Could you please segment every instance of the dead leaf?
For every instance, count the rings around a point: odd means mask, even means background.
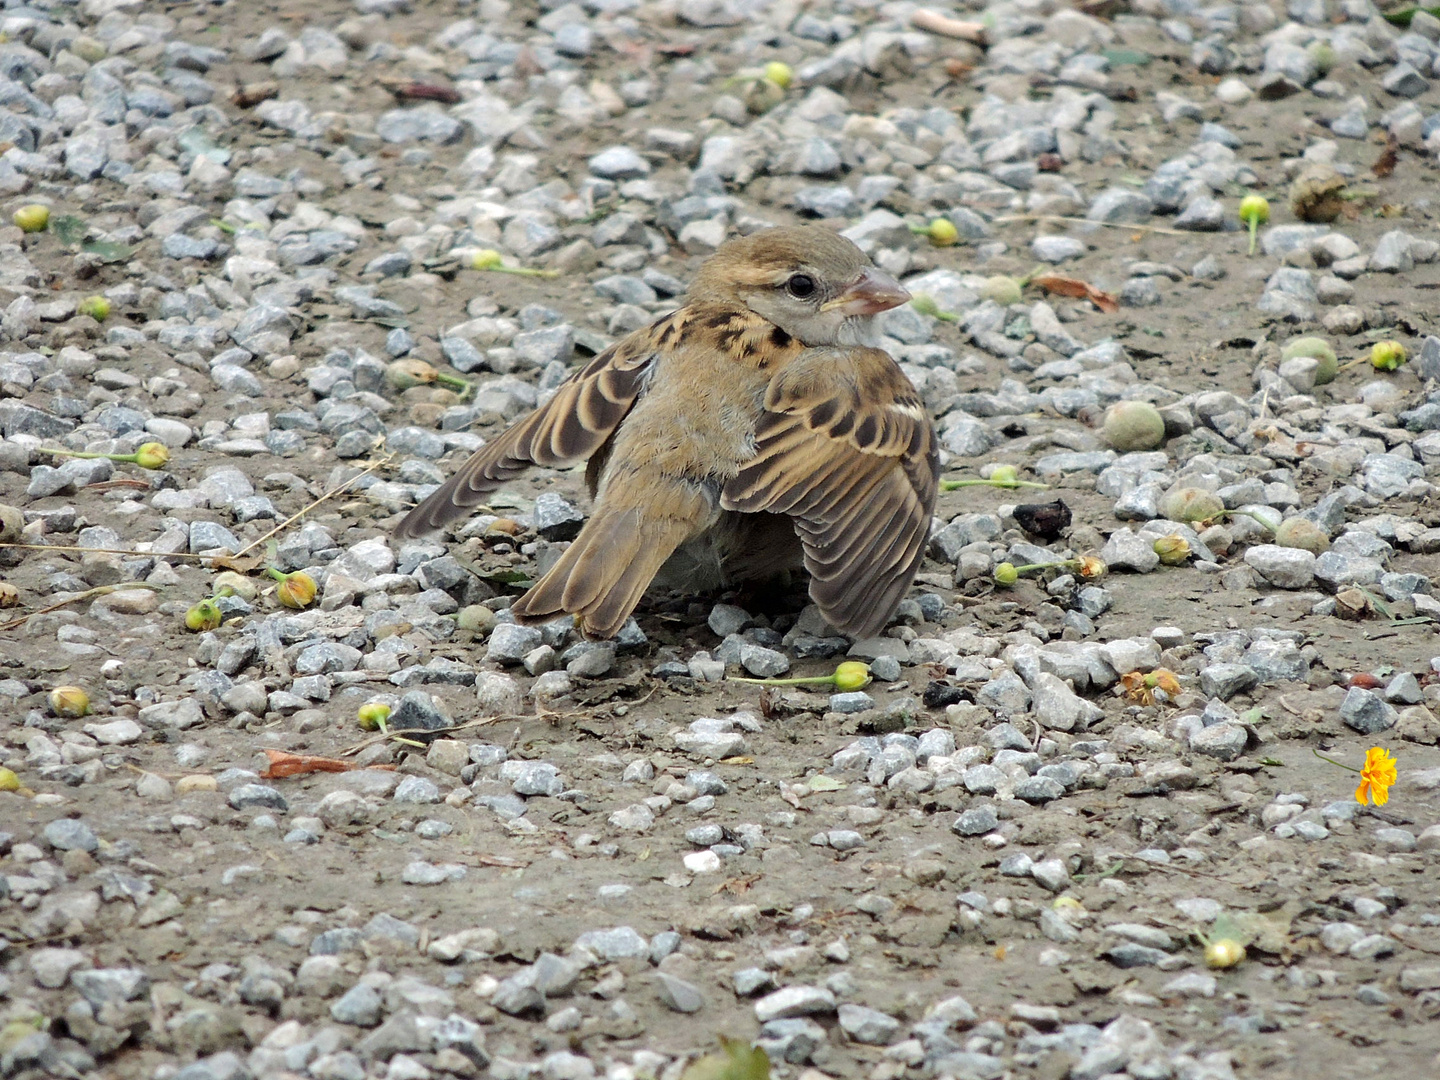
[[[760,880],[763,875],[759,873],[755,873],[725,881],[712,890],[711,895],[715,895],[721,892],[726,892],[736,895],[746,892],[756,881]]]
[[[1394,171],[1398,163],[1398,154],[1399,144],[1395,135],[1391,132],[1387,138],[1386,146],[1370,168],[1373,174],[1379,178],[1389,177]]]
[[[777,714],[776,707],[776,698],[772,687],[766,686],[761,689],[759,700],[759,706],[763,717],[768,720],[775,719]]]
[[[451,87],[438,84],[415,82],[406,82],[391,87],[391,92],[399,99],[433,100],[449,104],[458,104],[462,99],[460,94]]]
[[[346,772],[365,767],[345,760],[319,756],[303,755],[268,748],[263,751],[269,759],[269,766],[260,776],[267,779],[284,778],[320,772]],[[371,768],[393,771],[395,767],[391,765],[378,765]]]
[[[1031,283],[1054,294],[1089,300],[1104,313],[1116,313],[1119,309],[1119,304],[1115,297],[1081,280],[1056,274],[1043,274],[1031,279]]]
[[[277,97],[279,93],[279,83],[271,81],[245,84],[237,88],[231,97],[232,103],[241,108],[250,108],[264,101]]]

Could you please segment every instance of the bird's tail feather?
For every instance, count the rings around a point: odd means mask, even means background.
[[[613,511],[600,508],[547,574],[512,605],[511,610],[520,622],[543,621],[563,613],[578,615],[580,628],[588,638],[612,638],[623,625],[666,560],[694,531],[694,520],[645,517],[636,509]]]

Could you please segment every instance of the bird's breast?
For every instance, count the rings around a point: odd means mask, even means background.
[[[801,348],[778,328],[752,314],[722,309],[688,314],[675,348],[660,351],[648,387],[615,435],[613,451],[604,475],[614,479],[638,469],[696,481],[725,481],[755,454],[754,434],[771,376]]]

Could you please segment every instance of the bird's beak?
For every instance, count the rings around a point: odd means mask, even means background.
[[[822,305],[822,311],[837,310],[848,316],[863,316],[874,315],[905,303],[911,299],[911,294],[893,278],[873,266],[864,270],[861,275],[838,296]]]

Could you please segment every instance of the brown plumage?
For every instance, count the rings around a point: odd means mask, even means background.
[[[834,627],[859,638],[881,630],[920,566],[935,498],[937,463],[933,428],[915,390],[886,352],[863,346],[874,314],[904,302],[909,294],[872,266],[851,242],[814,226],[771,230],[726,243],[698,272],[683,307],[619,341],[572,376],[550,401],[484,446],[400,523],[399,536],[417,536],[458,519],[530,465],[564,466],[588,458],[587,480],[595,500],[595,511],[560,560],[510,608],[521,621],[539,621],[571,612],[589,637],[613,637],[655,578],[691,590],[765,577],[802,562],[811,575],[810,595]]]

